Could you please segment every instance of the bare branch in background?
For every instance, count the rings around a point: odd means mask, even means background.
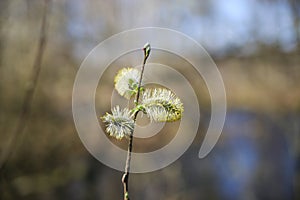
[[[0,170],[3,169],[8,159],[13,152],[13,147],[16,142],[18,137],[20,138],[23,132],[26,125],[31,112],[32,101],[36,88],[42,64],[42,61],[45,49],[47,38],[48,16],[50,5],[51,0],[44,0],[44,8],[39,38],[38,47],[33,66],[30,80],[25,92],[25,96],[19,117],[18,116],[17,124],[15,129],[8,140],[7,145],[4,149],[1,156],[0,165]]]
[[[4,50],[6,43],[6,39],[4,31],[4,19],[8,19],[7,18],[9,11],[9,1],[7,0],[3,0],[1,1],[0,2],[0,109],[3,110],[2,107],[3,98],[4,94],[3,89],[3,58]],[[4,112],[0,112],[0,124],[4,124],[5,115]],[[2,127],[0,125],[0,131],[3,131]]]

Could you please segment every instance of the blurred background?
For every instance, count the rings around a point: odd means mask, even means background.
[[[249,200],[262,199],[300,199],[300,24],[300,0],[227,0],[191,1],[175,0],[171,1],[87,0],[0,0],[0,7],[0,199],[6,200],[15,199],[122,199],[121,173],[102,164],[90,155],[81,142],[75,129],[71,108],[73,83],[81,62],[98,43],[117,33],[128,29],[147,26],[155,26],[174,29],[183,32],[202,44],[216,63],[222,75],[226,89],[228,108],[224,129],[219,141],[211,153],[205,159],[198,159],[198,152],[208,126],[210,117],[210,102],[207,90],[201,77],[195,77],[193,71],[183,70],[184,65],[183,61],[175,61],[166,54],[161,54],[159,62],[169,65],[182,72],[191,82],[197,94],[201,111],[201,119],[197,136],[193,144],[181,158],[166,168],[155,172],[143,174],[133,174],[130,178],[130,193],[132,199],[188,199],[192,200],[201,199]],[[101,108],[100,115],[110,110],[110,95],[113,89],[113,77],[117,69],[131,64],[124,61],[120,67],[120,62],[113,63],[105,78],[98,83],[102,88],[102,93],[97,95],[97,107]],[[148,145],[139,145],[136,140],[136,151],[145,151],[150,148],[159,148],[171,140],[177,125],[166,127],[156,137],[145,140]],[[115,144],[125,147],[123,143]],[[137,61],[143,59],[137,56]]]

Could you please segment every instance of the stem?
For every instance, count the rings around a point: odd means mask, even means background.
[[[129,182],[130,166],[132,149],[133,145],[133,134],[134,130],[133,130],[130,135],[129,139],[127,155],[125,170],[124,174],[123,175],[122,180],[124,192],[124,200],[129,200],[129,190],[128,186]],[[150,44],[147,43],[144,47],[143,49],[144,53],[144,58],[140,76],[139,80],[138,89],[135,101],[136,105],[138,105],[140,95],[140,91],[142,80],[143,75],[146,62],[148,57],[149,57],[150,51]],[[136,111],[134,115],[134,122],[136,122],[137,116],[139,111]]]

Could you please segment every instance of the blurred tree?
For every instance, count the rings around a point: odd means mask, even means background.
[[[291,11],[293,18],[295,34],[297,39],[296,41],[298,46],[300,43],[300,1],[298,0],[287,0],[290,6]]]

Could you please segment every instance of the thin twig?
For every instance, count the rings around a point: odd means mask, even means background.
[[[47,36],[46,32],[48,23],[47,17],[49,10],[49,8],[50,0],[45,0],[44,7],[43,16],[41,24],[40,34],[39,39],[37,52],[33,65],[31,77],[28,87],[26,88],[24,100],[21,109],[20,115],[19,115],[16,127],[11,136],[9,142],[8,140],[7,146],[4,150],[0,162],[0,171],[3,169],[5,164],[12,153],[13,148],[12,150],[13,145],[16,141],[18,134],[20,138],[20,136],[23,132],[25,127],[28,120],[28,117],[30,114],[31,109],[32,101],[37,84],[41,68],[41,65],[44,53],[46,42]]]
[[[129,139],[127,155],[125,170],[124,174],[122,178],[123,187],[124,191],[124,200],[129,200],[129,186],[128,188],[129,181],[130,167],[131,157],[133,142],[133,134],[134,130],[133,130],[130,135]],[[137,105],[139,101],[141,85],[144,71],[145,65],[150,53],[150,45],[147,43],[144,47],[143,49],[144,53],[144,58],[140,76],[139,81],[137,93],[135,102]],[[138,115],[138,113],[139,111],[136,111],[134,115],[134,121],[135,123]]]
[[[5,22],[4,18],[6,20],[9,15],[10,10],[9,8],[10,4],[9,0],[1,0],[0,3],[0,111],[0,131],[3,132],[4,132],[5,116],[3,105],[4,99],[3,101],[4,91],[4,82],[3,77],[4,79],[4,61],[3,63],[4,57],[4,49],[6,45],[7,41],[6,43],[7,36],[4,30]]]

